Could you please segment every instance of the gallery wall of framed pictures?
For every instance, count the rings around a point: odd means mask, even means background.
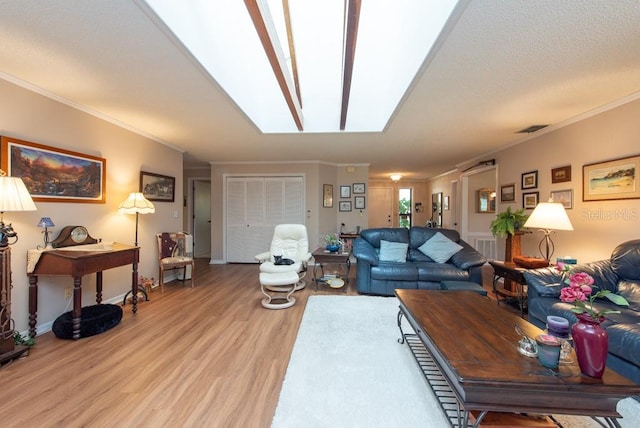
[[[582,165],[582,202],[634,199],[640,199],[640,155],[590,163]],[[520,187],[522,195],[522,209],[533,209],[540,201],[540,195],[537,169],[521,173]],[[551,188],[549,192],[549,200],[563,204],[564,208],[568,210],[574,208],[574,188],[569,186],[562,188]],[[572,164],[550,168],[550,184],[572,183]],[[500,203],[516,202],[516,187],[515,183],[500,185]]]
[[[350,185],[340,185],[339,189],[338,212],[349,212],[353,210],[362,210],[366,209],[366,183],[354,183]],[[329,184],[323,184],[323,188],[322,192],[323,198],[323,207],[328,208],[333,208],[333,185]]]

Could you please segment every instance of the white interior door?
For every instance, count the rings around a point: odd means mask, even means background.
[[[197,258],[210,258],[211,254],[211,184],[209,180],[195,180],[193,183],[193,209],[194,213],[193,218],[194,257]]]
[[[369,203],[368,228],[376,228],[393,227],[393,219],[395,212],[393,201],[393,187],[369,187]]]

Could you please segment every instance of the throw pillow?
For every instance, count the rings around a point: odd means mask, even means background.
[[[438,263],[444,263],[448,260],[455,254],[463,249],[463,247],[452,241],[441,233],[438,232],[417,249]]]
[[[406,256],[408,249],[408,244],[404,243],[381,240],[380,242],[379,261],[389,261],[393,262],[406,263]]]

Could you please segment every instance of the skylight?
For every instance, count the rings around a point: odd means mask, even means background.
[[[285,0],[193,0],[177,2],[173,0],[145,0],[150,7],[260,130],[265,133],[382,132],[457,5],[455,0]],[[359,12],[354,36],[355,44],[350,90],[347,94],[348,108],[341,124],[345,70],[348,38],[347,31],[355,28],[346,15]],[[297,93],[287,34],[293,41],[300,99]],[[274,48],[270,57],[265,53],[264,40]],[[285,17],[287,10],[291,25],[288,34]],[[279,81],[276,73],[279,67],[281,75]],[[264,28],[261,41],[259,29]]]

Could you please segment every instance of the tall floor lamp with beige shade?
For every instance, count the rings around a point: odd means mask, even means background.
[[[35,211],[37,209],[25,185],[21,178],[7,176],[5,172],[0,169],[0,258],[2,267],[0,273],[0,363],[14,359],[25,353],[29,348],[22,346],[16,346],[14,339],[14,322],[11,316],[11,251],[10,246],[18,241],[18,235],[10,223],[5,225],[3,216],[5,212]]]
[[[135,214],[136,218],[135,229],[135,246],[138,247],[138,234],[139,214],[150,214],[155,212],[155,207],[153,203],[146,199],[144,195],[140,192],[131,192],[127,199],[120,204],[118,211],[119,214]],[[138,291],[144,294],[146,300],[148,300],[148,296],[144,287],[138,286]],[[128,291],[124,297],[123,304],[126,304],[126,299],[132,291]],[[137,296],[131,296],[136,300]],[[137,272],[137,269],[133,270]]]

